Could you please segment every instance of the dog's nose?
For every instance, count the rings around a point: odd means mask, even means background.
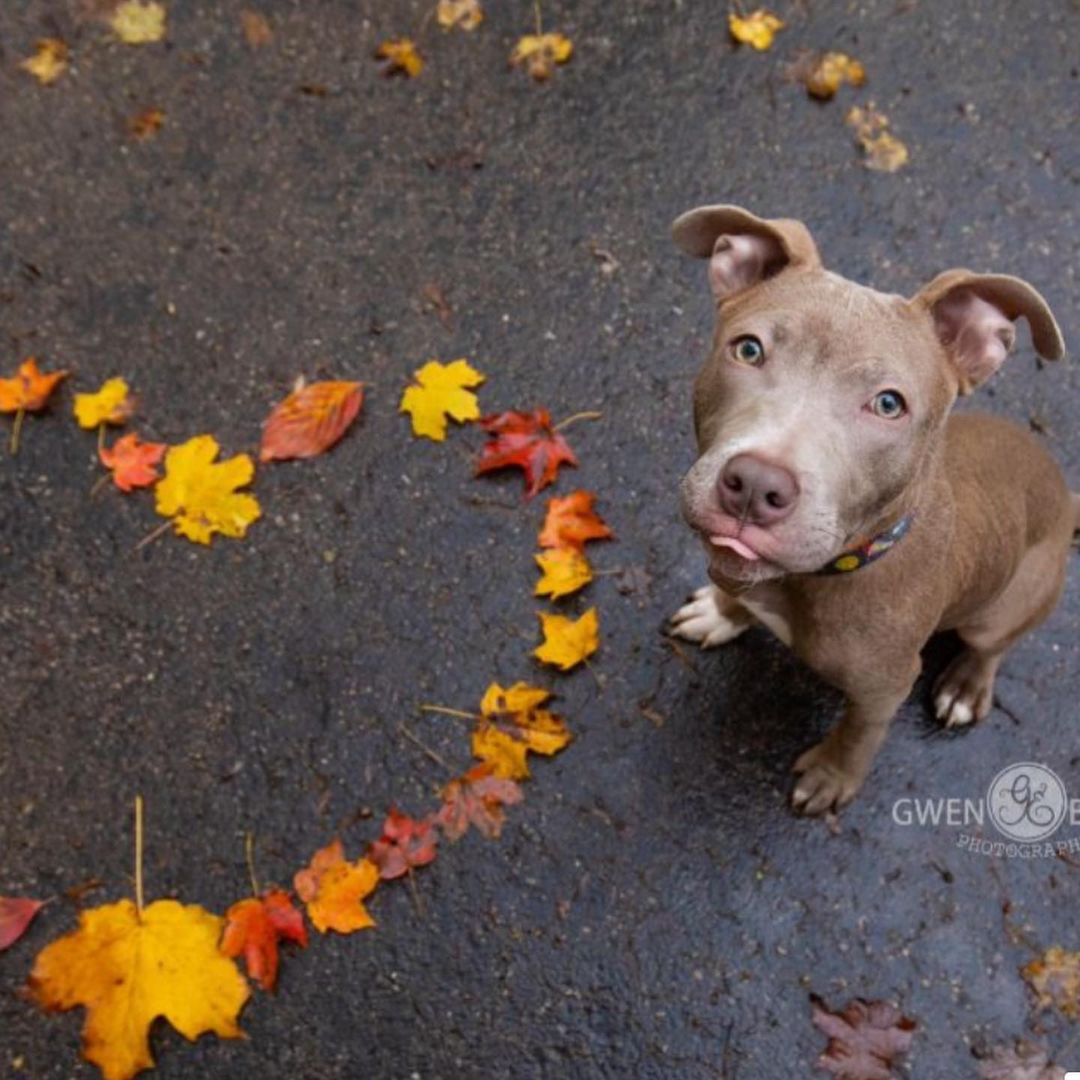
[[[767,526],[777,523],[790,515],[798,501],[799,489],[796,479],[787,469],[768,462],[752,454],[744,453],[731,458],[722,470],[718,486],[719,500],[723,510],[733,516],[760,526]]]

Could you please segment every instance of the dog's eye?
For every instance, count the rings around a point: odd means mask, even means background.
[[[764,360],[764,349],[759,339],[749,335],[738,338],[733,342],[731,347],[734,358],[740,362],[752,366],[759,366]]]
[[[872,410],[876,415],[885,419],[897,419],[905,414],[907,410],[904,397],[897,390],[886,390],[876,394],[871,403]]]

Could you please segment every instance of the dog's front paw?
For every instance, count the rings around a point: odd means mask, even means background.
[[[793,767],[793,771],[800,775],[791,797],[792,806],[795,811],[807,815],[818,815],[841,807],[851,801],[862,785],[864,775],[855,775],[843,768],[832,755],[826,741],[814,746],[800,756]]]
[[[732,640],[744,631],[752,621],[752,616],[743,608],[732,602],[724,606],[720,595],[714,586],[708,585],[697,590],[686,604],[677,611],[670,621],[670,634],[699,644],[701,648],[711,648]]]
[[[998,657],[988,658],[981,656],[970,649],[965,649],[953,660],[940,677],[934,689],[934,705],[937,718],[948,728],[961,727],[983,720],[988,716],[992,706],[994,683],[998,661]]]

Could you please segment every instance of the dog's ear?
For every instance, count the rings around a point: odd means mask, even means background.
[[[1029,324],[1035,349],[1042,358],[1060,360],[1066,353],[1061,331],[1046,301],[1030,284],[1018,278],[1005,275],[979,275],[963,269],[953,269],[938,275],[913,298],[913,302],[926,308],[933,320],[935,330],[957,371],[962,395],[969,393],[997,371],[1014,345],[1016,336],[1015,320],[1024,316]]]
[[[714,296],[721,301],[789,267],[816,268],[822,264],[810,232],[801,222],[787,219],[762,219],[738,207],[726,205],[702,206],[683,214],[673,223],[672,232],[676,244],[689,254],[710,259],[708,274]]]

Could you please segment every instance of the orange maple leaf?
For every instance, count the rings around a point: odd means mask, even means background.
[[[472,825],[486,838],[495,838],[499,836],[505,817],[503,806],[520,803],[524,797],[520,786],[512,780],[494,776],[491,764],[480,764],[447,784],[442,791],[442,804],[435,819],[445,836],[452,841],[459,840]]]
[[[280,889],[268,889],[260,896],[247,898],[232,905],[225,914],[225,926],[220,945],[221,952],[232,960],[243,954],[249,976],[266,991],[274,991],[279,963],[278,943],[282,940],[291,941],[303,947],[307,945],[307,932],[301,913],[293,906],[289,893]]]
[[[434,830],[434,820],[430,817],[417,821],[392,806],[383,825],[382,836],[369,846],[368,857],[378,868],[383,881],[400,877],[414,869],[431,863],[437,855],[437,836]]]
[[[157,466],[168,448],[164,443],[142,443],[136,433],[130,433],[117,440],[111,448],[103,446],[99,449],[99,457],[103,465],[112,471],[112,478],[117,487],[126,492],[153,484],[158,478]]]
[[[294,887],[298,895],[306,904],[308,914],[314,926],[322,933],[331,930],[345,934],[376,925],[361,901],[375,889],[379,879],[379,868],[368,859],[362,858],[353,863],[345,860],[341,840],[337,839],[315,853],[308,867],[297,872],[294,878]]]
[[[550,548],[568,547],[583,552],[585,543],[592,540],[613,539],[612,531],[593,509],[595,497],[592,493],[579,489],[564,497],[553,497],[548,500],[546,516],[538,538],[541,547]]]
[[[559,466],[564,463],[577,466],[577,458],[561,434],[553,427],[548,410],[541,408],[529,413],[509,411],[480,418],[479,424],[491,437],[482,449],[476,471],[477,475],[512,466],[524,470],[526,486],[526,498],[531,498],[556,480]]]
[[[23,415],[27,412],[40,411],[46,404],[57,384],[69,374],[64,370],[48,373],[39,370],[36,358],[30,357],[23,361],[15,375],[10,378],[0,378],[0,412],[17,414],[11,435],[10,450],[13,455],[17,452]]]
[[[359,413],[363,398],[362,384],[358,382],[338,381],[323,381],[299,387],[275,407],[265,424],[260,451],[260,461],[313,457],[323,453],[337,442]]]
[[[380,66],[382,74],[386,76],[401,74],[413,79],[423,70],[424,62],[411,38],[404,38],[388,40],[380,44],[375,53],[376,58],[382,61]]]

